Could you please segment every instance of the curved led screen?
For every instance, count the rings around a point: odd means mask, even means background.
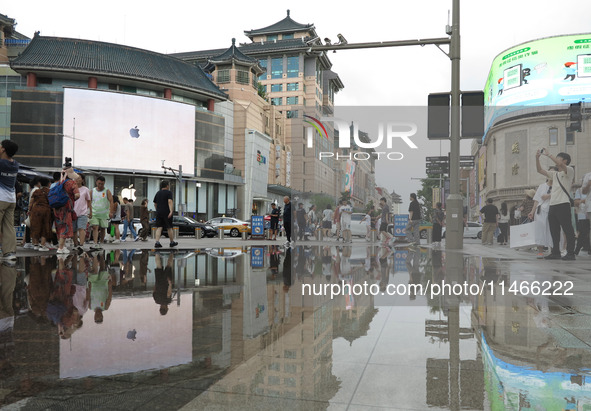
[[[591,98],[591,33],[570,35],[545,38],[521,44],[511,48],[498,55],[493,61],[485,87],[485,125],[487,130],[503,114],[534,106],[554,106],[574,103]]]

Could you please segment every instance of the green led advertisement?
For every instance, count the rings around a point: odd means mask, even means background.
[[[487,131],[501,115],[521,110],[534,106],[550,106],[574,103],[591,99],[591,33],[544,38],[521,44],[500,53],[493,61],[484,91],[485,99],[485,127]]]

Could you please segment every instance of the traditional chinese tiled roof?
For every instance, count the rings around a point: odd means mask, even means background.
[[[28,47],[15,59],[11,63],[11,68],[16,71],[59,71],[96,76],[98,75],[137,80],[158,84],[162,86],[178,88],[223,100],[227,97],[206,75],[201,68],[171,56],[150,51],[117,44],[86,40],[35,35]]]
[[[259,57],[266,56],[273,53],[306,51],[309,47],[303,39],[299,38],[297,39],[289,39],[266,42],[259,42],[243,44],[235,48],[247,57]],[[170,54],[172,56],[186,61],[197,62],[202,64],[226,52],[226,49],[214,49],[210,50],[205,50]]]
[[[250,64],[257,63],[256,59],[247,56],[238,49],[235,44],[235,38],[233,38],[231,47],[229,48],[223,53],[215,57],[212,57],[209,61],[216,64],[227,62],[231,62],[233,60],[246,64]]]
[[[291,11],[287,10],[287,16],[280,21],[269,26],[262,28],[248,31],[244,31],[245,35],[252,39],[254,36],[261,35],[273,34],[288,33],[293,33],[297,31],[305,31],[314,30],[315,28],[313,24],[302,24],[295,21],[290,17],[290,12]]]

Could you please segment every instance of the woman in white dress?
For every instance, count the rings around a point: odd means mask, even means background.
[[[541,260],[544,256],[544,247],[552,248],[553,244],[548,221],[548,215],[550,203],[550,195],[552,187],[552,179],[548,179],[539,186],[533,199],[534,201],[534,206],[528,217],[533,221],[535,232],[535,239],[538,250],[537,258]]]

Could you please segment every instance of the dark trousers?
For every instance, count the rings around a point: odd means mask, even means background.
[[[284,221],[284,226],[286,237],[288,242],[291,242],[291,221]]]
[[[577,230],[579,233],[577,241],[575,250],[575,254],[578,254],[581,249],[591,251],[590,244],[590,220],[586,219],[582,219],[577,221]]]
[[[441,242],[442,236],[442,228],[441,224],[437,223],[434,223],[433,226],[432,242]]]
[[[499,223],[499,227],[501,232],[497,239],[498,244],[499,243],[507,243],[508,241],[509,224],[507,223]]]
[[[556,255],[560,255],[560,241],[561,229],[563,230],[566,236],[567,248],[567,254],[574,254],[575,244],[575,236],[571,216],[571,208],[569,203],[561,203],[563,204],[551,205],[549,209],[548,219],[552,240],[553,241],[552,254]]]

